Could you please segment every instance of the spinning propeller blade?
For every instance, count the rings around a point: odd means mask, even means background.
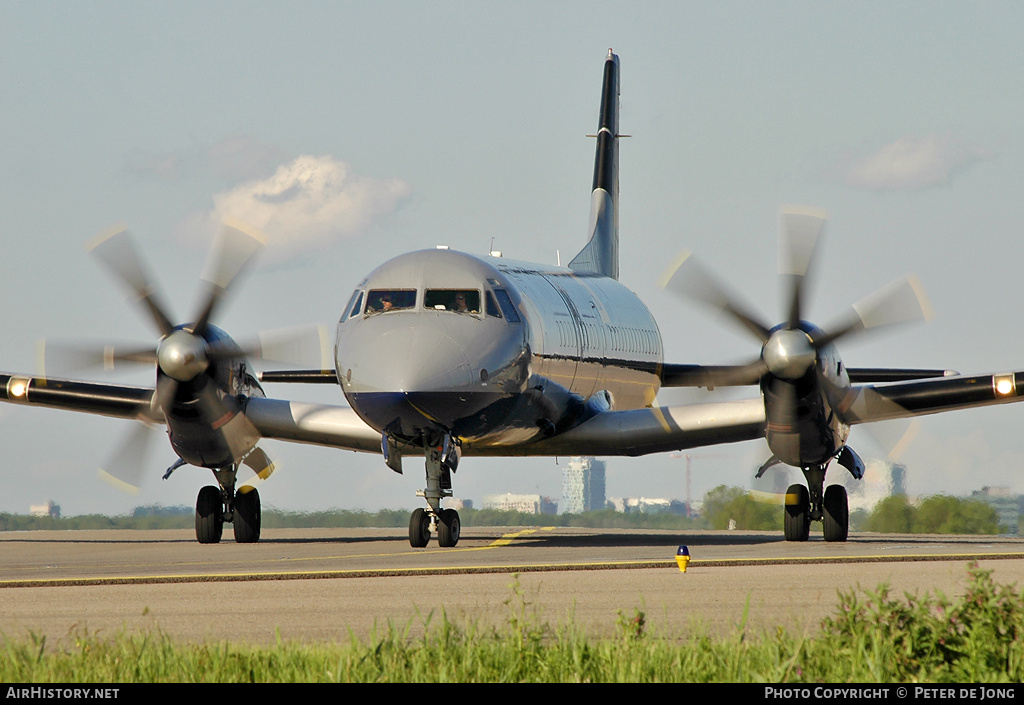
[[[193,332],[198,335],[202,335],[216,308],[227,295],[232,286],[251,265],[255,257],[266,243],[266,238],[260,232],[238,220],[228,220],[216,239],[203,273],[202,278],[209,286],[206,301],[194,323]]]
[[[174,329],[170,317],[156,295],[156,288],[136,252],[134,242],[129,231],[124,226],[115,226],[103,232],[86,247],[107,268],[108,272],[132,293],[135,301],[142,303],[160,334],[166,336]]]
[[[803,302],[806,285],[817,250],[819,240],[823,232],[826,221],[826,212],[809,208],[787,207],[782,209],[779,219],[778,256],[779,274],[790,279],[790,291],[787,322],[790,329],[796,328],[802,319]]]
[[[138,494],[153,444],[154,438],[161,432],[156,426],[143,422],[135,422],[133,430],[127,433],[115,451],[99,470],[99,477],[121,491],[133,495]]]
[[[661,279],[661,287],[717,310],[726,312],[762,341],[761,353],[755,361],[730,368],[709,368],[710,383],[721,385],[760,382],[768,403],[773,403],[768,423],[774,424],[776,442],[785,444],[790,425],[798,418],[798,399],[795,384],[813,370],[817,387],[822,389],[841,418],[853,418],[867,403],[877,415],[884,400],[867,390],[861,390],[857,398],[843,399],[850,391],[849,387],[838,388],[828,381],[820,369],[819,359],[822,349],[845,337],[868,330],[930,318],[930,310],[919,283],[913,276],[894,282],[855,304],[850,316],[838,325],[823,331],[804,321],[808,284],[813,274],[826,221],[824,211],[801,207],[783,207],[779,217],[779,274],[788,281],[782,324],[769,329],[754,312],[698,263],[689,252],[685,252],[672,263]],[[792,441],[799,444],[798,435]]]
[[[155,401],[169,422],[183,404],[189,406],[190,423],[205,419],[207,433],[215,434],[235,459],[245,456],[244,462],[257,473],[257,481],[265,480],[273,472],[273,464],[263,451],[254,447],[260,435],[233,401],[225,396],[224,381],[212,376],[215,362],[247,357],[264,358],[314,368],[323,367],[326,335],[320,327],[294,328],[267,333],[240,347],[220,331],[210,331],[222,303],[250,268],[266,240],[261,233],[238,221],[227,221],[215,241],[202,275],[207,287],[193,323],[177,324],[159,295],[155,281],[137,251],[129,231],[121,225],[102,232],[88,248],[135,302],[141,303],[145,315],[161,336],[157,344],[91,347],[75,344],[41,345],[41,364],[58,370],[101,366],[106,370],[122,363],[151,364],[157,368]],[[137,491],[146,465],[145,459],[155,428],[141,423],[127,435],[110,461],[104,464],[100,475],[122,490]]]
[[[683,251],[665,271],[659,281],[661,288],[695,300],[715,310],[727,313],[742,326],[753,334],[763,343],[768,339],[769,332],[768,328],[735,293],[731,291],[704,267],[691,252]]]

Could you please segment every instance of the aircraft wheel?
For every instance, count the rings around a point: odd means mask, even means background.
[[[849,513],[847,491],[843,485],[831,485],[825,489],[823,504],[824,511],[823,522],[824,541],[837,542],[847,541],[849,526]]]
[[[794,484],[787,489],[784,522],[784,532],[786,541],[807,541],[809,537],[810,523],[810,507],[808,490],[804,485]]]
[[[253,487],[247,493],[236,493],[234,504],[234,511],[233,526],[236,543],[254,543],[259,541],[261,526],[261,505],[257,489]]]
[[[418,508],[412,512],[409,528],[409,538],[411,546],[415,548],[422,548],[427,546],[430,538],[430,515],[422,508]]]
[[[199,543],[208,544],[219,543],[221,539],[223,530],[223,503],[220,489],[215,486],[206,486],[201,489],[198,495],[196,506],[195,521],[196,537]]]
[[[442,547],[455,547],[460,537],[461,529],[461,523],[459,515],[457,511],[453,509],[445,509],[440,514],[438,525],[438,544]]]

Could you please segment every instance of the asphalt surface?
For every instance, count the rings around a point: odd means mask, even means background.
[[[885,582],[896,592],[960,594],[967,585],[967,565],[976,560],[1001,583],[1020,583],[1024,577],[1024,540],[1008,537],[983,537],[853,534],[847,543],[829,545],[813,534],[808,543],[789,543],[773,532],[665,532],[534,528],[466,528],[456,549],[410,549],[405,531],[397,529],[265,530],[259,544],[238,545],[227,535],[220,545],[198,545],[191,531],[0,532],[0,632],[7,637],[42,635],[56,645],[82,631],[111,636],[119,631],[155,629],[186,641],[219,640],[272,643],[279,638],[302,641],[347,641],[351,634],[363,639],[390,626],[416,636],[443,616],[460,623],[499,627],[516,617],[553,627],[571,622],[596,637],[618,633],[618,618],[644,611],[649,633],[673,639],[699,632],[729,635],[741,628],[758,633],[783,627],[791,632],[811,631],[836,608],[838,591],[875,588]],[[692,557],[685,574],[674,558],[679,545],[686,545]]]

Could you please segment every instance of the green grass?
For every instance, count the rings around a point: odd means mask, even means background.
[[[6,638],[0,650],[0,680],[10,683],[251,682],[743,682],[792,683],[896,682],[963,683],[1020,682],[1024,676],[1024,606],[1015,586],[995,585],[989,572],[972,563],[967,569],[968,587],[962,598],[952,600],[938,594],[892,596],[886,584],[873,591],[839,593],[837,608],[815,634],[795,636],[782,630],[754,635],[741,624],[730,638],[717,639],[704,635],[680,638],[655,632],[641,609],[619,613],[616,637],[596,640],[581,633],[572,622],[552,626],[534,614],[516,579],[510,586],[507,621],[499,628],[483,628],[473,623],[458,624],[441,614],[422,615],[423,636],[411,638],[409,626],[385,625],[364,641],[353,637],[343,643],[303,644],[281,641],[269,648],[224,642],[199,644],[177,642],[161,632],[119,635],[109,639],[76,632],[57,646],[40,637]]]

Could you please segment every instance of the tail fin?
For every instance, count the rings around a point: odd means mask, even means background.
[[[590,238],[587,244],[570,262],[569,267],[576,272],[618,278],[618,149],[619,77],[619,58],[609,49],[605,64],[594,174],[591,212],[589,228]]]

